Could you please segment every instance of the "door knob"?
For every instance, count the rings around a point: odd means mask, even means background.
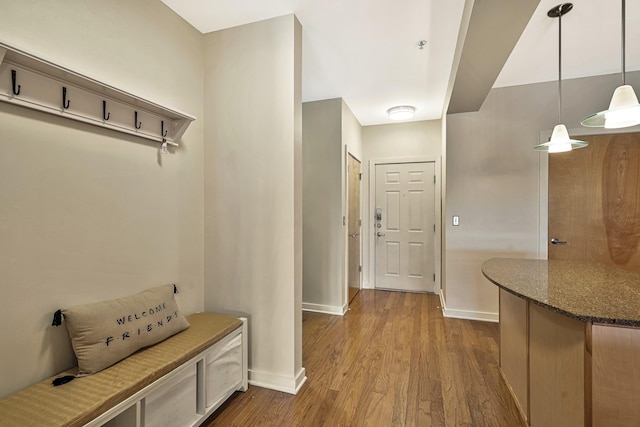
[[[356,232],[356,233],[351,234],[350,237],[354,238],[358,236],[360,234]]]
[[[378,231],[376,235],[379,237],[385,236],[385,233],[379,232]]]
[[[567,241],[563,241],[556,238],[552,238],[551,241],[552,244],[557,245],[563,245],[567,244]]]

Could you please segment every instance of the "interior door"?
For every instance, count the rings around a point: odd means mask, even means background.
[[[349,303],[354,298],[360,289],[361,281],[361,233],[360,203],[361,163],[349,153],[348,158],[348,288],[349,292],[348,299]]]
[[[640,257],[638,250],[640,243],[640,132],[579,137],[589,143],[588,147],[575,151],[549,155],[549,198],[548,253],[549,259],[572,259],[591,260],[618,265],[631,270],[640,272]]]
[[[375,193],[374,232],[375,246],[375,288],[414,291],[433,291],[435,278],[435,162],[420,162],[418,163],[378,164],[375,169]]]

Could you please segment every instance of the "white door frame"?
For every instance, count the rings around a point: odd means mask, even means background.
[[[375,170],[377,165],[382,164],[415,163],[430,162],[434,162],[436,179],[435,188],[435,217],[436,229],[434,243],[434,252],[435,272],[436,278],[433,291],[435,293],[439,293],[442,285],[441,281],[442,261],[442,219],[441,172],[441,156],[417,156],[413,157],[381,158],[369,160],[369,209],[367,213],[369,219],[367,232],[369,237],[369,276],[372,288],[376,289],[375,264],[375,249],[376,239],[373,237],[375,233],[375,223],[372,219],[375,211],[375,201],[376,187]]]
[[[343,221],[343,305],[343,314],[348,310],[349,280],[349,273],[348,269],[349,261],[349,232],[348,228],[349,220],[349,174],[348,170],[349,154],[360,163],[361,167],[360,173],[362,173],[362,159],[357,155],[349,151],[345,144],[344,151],[344,163],[343,167],[344,175],[344,190]],[[360,257],[359,264],[363,265],[363,247],[362,224],[360,227]],[[362,180],[360,180],[360,206],[359,219],[362,219]],[[362,290],[363,272],[360,271],[360,287]]]

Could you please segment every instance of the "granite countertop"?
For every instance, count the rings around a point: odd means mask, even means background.
[[[504,258],[492,258],[482,264],[482,272],[487,279],[506,291],[564,315],[586,322],[614,324],[633,326],[640,326],[640,274],[628,271],[618,267],[587,261],[514,259]]]

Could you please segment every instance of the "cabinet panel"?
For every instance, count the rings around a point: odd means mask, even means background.
[[[584,393],[585,324],[530,303],[529,312],[530,316],[529,321],[530,340],[529,344],[530,406],[530,426],[535,427],[560,426],[566,427],[583,426],[585,422]]]
[[[529,385],[528,374],[528,302],[505,291],[500,289],[500,366],[506,382],[515,398],[523,417],[527,420],[529,415],[528,394]]]
[[[640,406],[637,401],[640,394],[640,329],[618,327],[599,325],[592,325],[592,351],[593,423],[594,427],[604,426],[611,427],[636,425],[640,419]]]

